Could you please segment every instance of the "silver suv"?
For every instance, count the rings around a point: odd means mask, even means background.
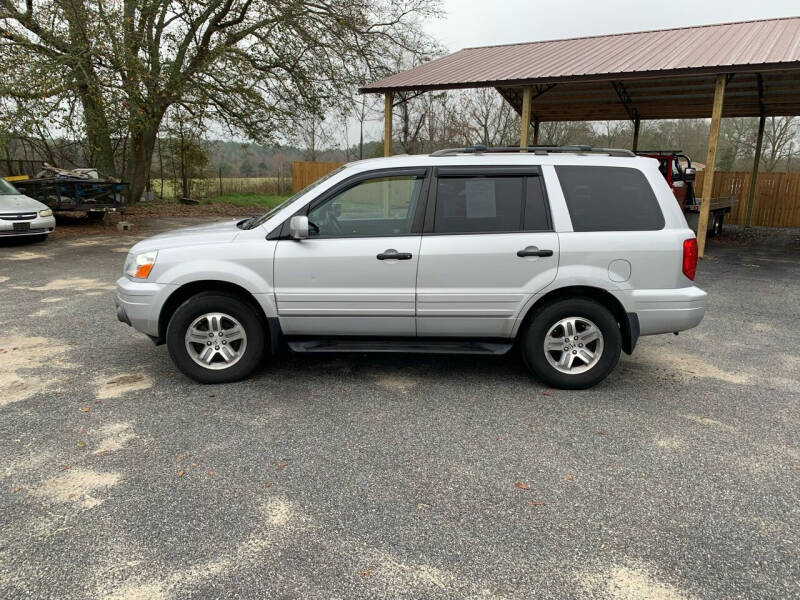
[[[640,336],[676,332],[697,326],[705,311],[707,294],[693,285],[697,259],[696,240],[654,159],[635,156],[628,151],[576,147],[516,149],[488,149],[478,147],[354,162],[332,172],[261,217],[178,230],[141,241],[132,248],[117,286],[117,318],[167,346],[174,363],[188,376],[203,383],[229,382],[245,377],[285,343],[295,352],[387,352],[504,354],[517,344],[528,367],[541,381],[558,388],[586,388],[603,380],[616,366],[621,350],[631,354]]]

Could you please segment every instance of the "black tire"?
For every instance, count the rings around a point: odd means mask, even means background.
[[[719,214],[714,217],[711,229],[709,233],[709,237],[716,237],[721,234],[723,226],[724,214]]]
[[[91,210],[86,213],[89,221],[100,221],[104,219],[106,215],[106,211],[91,211]]]
[[[204,292],[191,297],[179,306],[172,316],[167,327],[166,342],[171,357],[176,366],[191,379],[201,383],[223,383],[237,381],[250,375],[260,364],[265,354],[265,350],[267,326],[257,308],[250,303],[230,294],[222,292]],[[203,367],[194,360],[187,349],[185,339],[187,331],[194,321],[203,315],[209,313],[223,313],[232,317],[240,323],[245,333],[246,345],[239,360],[227,368],[214,369]]]
[[[536,310],[522,334],[520,345],[525,363],[535,376],[551,387],[563,389],[585,389],[595,385],[607,377],[615,367],[619,359],[622,341],[620,328],[613,314],[602,304],[587,298],[575,298],[555,301]],[[573,317],[587,320],[595,325],[602,335],[602,347],[598,361],[587,370],[581,373],[565,373],[560,371],[548,361],[544,348],[545,337],[553,326],[563,319]],[[555,361],[560,355],[561,350],[549,354]],[[586,345],[593,344],[595,349],[599,347],[596,342],[590,342]],[[590,364],[581,362],[578,367]]]

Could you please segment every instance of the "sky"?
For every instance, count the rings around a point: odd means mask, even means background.
[[[442,0],[442,19],[428,21],[424,29],[450,52],[470,47],[607,34],[790,16],[800,16],[800,0],[503,0]],[[382,114],[365,127],[366,138],[372,140],[382,137]],[[350,143],[358,137],[357,126],[353,122],[348,132]]]
[[[437,39],[451,52],[467,47],[587,36],[747,20],[800,15],[800,2],[796,0],[658,0],[652,1],[628,0],[444,0],[442,7],[445,13],[444,18],[429,22],[425,28],[427,32]]]

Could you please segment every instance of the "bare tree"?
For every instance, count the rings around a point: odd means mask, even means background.
[[[304,159],[310,161],[317,161],[319,153],[323,150],[325,146],[329,145],[332,139],[331,124],[326,122],[323,117],[309,117],[301,122],[297,127],[297,140],[299,144],[304,150]]]
[[[794,142],[798,134],[798,120],[794,117],[768,117],[765,124],[761,163],[766,171],[771,172],[777,168],[780,162],[785,160],[789,164]]]
[[[494,89],[486,88],[480,88],[476,90],[469,90],[463,94],[461,101],[462,110],[466,115],[471,143],[478,143],[489,146],[509,145],[518,143],[520,135],[520,117],[508,103]]]

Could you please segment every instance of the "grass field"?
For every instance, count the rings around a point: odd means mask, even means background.
[[[262,207],[266,210],[278,205],[286,199],[289,195],[276,195],[249,193],[232,193],[221,196],[207,198],[200,200],[200,204],[210,204],[225,203],[240,206],[252,207],[255,206]]]
[[[190,197],[199,200],[209,199],[231,195],[249,195],[272,196],[284,193],[291,193],[291,178],[265,177],[243,178],[225,178],[221,179],[213,178],[190,179]],[[180,181],[169,179],[151,179],[151,188],[156,196],[164,200],[172,200],[180,198],[182,194]]]

